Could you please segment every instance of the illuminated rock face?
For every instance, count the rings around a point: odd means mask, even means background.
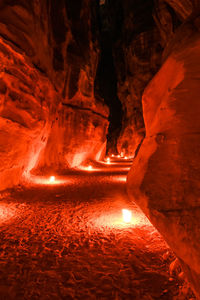
[[[160,68],[162,61],[162,55],[163,51],[179,26],[185,21],[187,17],[191,15],[193,9],[195,10],[195,0],[176,0],[142,1],[120,0],[116,2],[111,0],[111,5],[109,8],[114,14],[118,14],[120,21],[122,18],[121,27],[117,28],[118,32],[118,36],[115,42],[115,46],[113,51],[115,56],[115,62],[118,79],[118,96],[123,106],[124,115],[122,125],[122,130],[118,142],[118,149],[119,153],[122,151],[127,153],[133,155],[145,136],[145,132],[141,100],[145,88],[149,82]]]
[[[161,37],[158,28],[157,28],[152,14],[154,9],[153,2],[149,1],[136,1],[124,0],[126,1],[121,1],[122,11],[124,11],[124,19],[122,25],[121,35],[115,43],[114,52],[117,69],[118,83],[118,96],[122,104],[124,114],[122,124],[122,129],[117,145],[119,153],[124,152],[134,157],[137,148],[142,141],[145,135],[145,132],[142,109],[142,94],[147,84],[160,67],[161,61],[162,48],[160,44]]]
[[[31,168],[36,160],[40,151],[44,146],[49,133],[50,113],[56,106],[58,102],[57,96],[48,79],[37,72],[21,54],[17,53],[9,46],[0,40],[0,125],[0,189],[11,186],[18,183],[23,171]],[[51,104],[53,97],[56,101]]]
[[[70,167],[77,165],[87,158],[95,159],[105,150],[106,140],[108,109],[103,103],[95,100],[94,95],[94,82],[99,54],[97,38],[96,17],[96,10],[94,1],[82,0],[72,2],[67,0],[56,1],[9,1],[5,0],[0,3],[0,33],[1,37],[0,44],[0,117],[0,189],[10,187],[19,182],[23,174],[35,167],[44,169],[48,167],[55,169]]]
[[[95,4],[90,0],[79,0],[74,3],[68,0],[60,0],[59,3],[53,0],[36,1],[32,0],[28,1],[24,0],[17,1],[1,0],[0,13],[0,35],[4,38],[19,51],[26,54],[30,58],[32,63],[42,72],[46,74],[52,81],[53,85],[68,98],[72,98],[77,91],[79,81],[83,80],[84,73],[84,83],[82,82],[81,88],[87,95],[92,93],[92,83],[98,61],[98,51],[96,35],[96,25]]]
[[[89,159],[98,160],[104,157],[106,149],[106,136],[108,124],[107,118],[100,115],[89,110],[77,109],[76,110],[72,107],[65,105],[58,113],[59,117],[60,118],[53,123],[46,147],[42,151],[36,167],[39,171],[54,170],[62,170],[69,167],[77,167],[83,162]]]
[[[199,198],[200,190],[199,182],[200,170],[200,141],[199,137],[200,119],[200,103],[199,99],[200,87],[200,41],[199,24],[197,19],[193,23],[185,25],[179,29],[170,48],[170,54],[160,70],[147,87],[143,96],[143,106],[146,136],[131,169],[128,178],[129,193],[142,209],[152,222],[156,226],[182,263],[183,268],[197,295],[200,300],[200,220],[200,202]]]

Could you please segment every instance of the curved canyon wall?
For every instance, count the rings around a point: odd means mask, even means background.
[[[89,0],[80,0],[73,3],[67,0],[63,0],[58,3],[54,1],[15,1],[3,0],[0,5],[0,118],[0,190],[18,184],[24,172],[28,173],[34,166],[41,170],[49,169],[50,170],[77,166],[87,159],[94,159],[105,151],[107,127],[108,109],[103,102],[94,98],[94,81],[99,57],[97,20],[96,15],[96,4]]]
[[[122,128],[117,146],[119,153],[123,153],[126,155],[134,156],[137,149],[145,136],[145,132],[141,100],[144,89],[153,76],[159,69],[161,62],[161,58],[162,48],[160,44],[160,35],[153,18],[152,13],[154,5],[152,1],[134,1],[126,0],[121,2],[122,16],[123,20],[119,37],[116,40],[113,50],[118,78],[118,96],[122,104],[123,113]]]
[[[200,88],[199,84],[200,72],[200,18],[195,18],[194,20],[186,23],[179,28],[165,51],[165,61],[160,70],[148,85],[143,95],[143,107],[146,135],[128,176],[128,187],[130,196],[142,209],[151,221],[163,236],[181,262],[184,271],[195,292],[198,299],[200,299],[200,244],[200,203],[199,199],[200,189],[199,183],[200,167],[200,155],[199,151],[200,145],[199,133],[200,123],[200,105],[199,96]]]
[[[145,136],[145,130],[142,107],[142,95],[146,86],[160,68],[162,64],[162,55],[164,50],[174,35],[178,27],[196,10],[199,1],[192,0],[174,1],[169,0],[145,1],[138,0],[134,1],[128,0],[108,0],[107,4],[113,28],[113,54],[115,63],[118,82],[118,96],[122,104],[123,113],[122,128],[117,147],[119,153],[123,153],[127,155],[134,156],[138,151],[139,147]]]
[[[181,262],[184,270],[197,295],[200,299],[200,259],[199,248],[200,232],[199,219],[200,215],[199,204],[199,113],[200,35],[200,19],[193,16],[198,14],[198,0],[159,0],[155,1],[107,0],[113,27],[113,52],[118,82],[118,95],[123,107],[124,114],[121,134],[118,143],[118,151],[133,156],[141,145],[128,177],[129,195],[141,208],[162,234]],[[3,0],[0,4],[0,190],[7,188],[19,183],[23,174],[27,174],[34,168],[35,172],[44,172],[77,166],[89,159],[99,158],[105,150],[108,121],[108,109],[100,98],[94,99],[94,83],[99,57],[97,3],[92,0],[62,0],[58,1],[50,0],[39,1],[35,0]],[[162,55],[165,60],[162,66]]]
[[[200,163],[199,144],[199,115],[200,111],[199,98],[200,51],[199,14],[199,1],[157,1],[151,4],[134,1],[117,1],[124,13],[120,34],[116,41],[113,49],[118,77],[118,94],[123,106],[124,118],[122,125],[122,130],[118,143],[118,151],[133,156],[137,154],[128,177],[128,190],[131,199],[138,204],[154,225],[161,233],[182,264],[183,270],[195,293],[196,297],[200,300],[200,253],[199,249],[200,231],[199,219],[200,215],[199,188]]]

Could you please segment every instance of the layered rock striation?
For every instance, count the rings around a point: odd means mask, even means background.
[[[105,149],[108,123],[108,109],[101,99],[96,100],[94,96],[94,83],[99,56],[98,35],[96,12],[96,4],[89,0],[80,0],[73,3],[67,0],[63,0],[58,3],[54,1],[11,1],[5,0],[0,3],[0,91],[1,95],[0,114],[0,190],[20,182],[23,174],[28,174],[33,167],[39,170],[57,170],[61,168],[78,166],[85,160],[98,158]]]

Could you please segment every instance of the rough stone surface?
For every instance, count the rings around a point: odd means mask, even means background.
[[[114,1],[111,0],[107,2],[110,4],[111,16],[113,20],[113,27],[116,31],[113,35],[115,40],[114,43],[113,51],[118,79],[118,95],[123,107],[123,111],[124,115],[122,123],[122,130],[118,142],[118,151],[123,152],[130,155],[134,155],[143,139],[145,135],[142,107],[141,100],[144,89],[159,69],[162,63],[162,55],[163,51],[173,37],[177,29],[191,14],[197,10],[198,5],[198,1],[191,0],[177,1],[166,0],[150,1],[130,1],[132,0]]]
[[[200,298],[200,253],[199,249],[200,231],[200,226],[199,222],[200,212],[199,191],[200,157],[199,150],[200,144],[199,133],[200,121],[199,117],[200,111],[199,93],[200,55],[200,33],[195,25],[196,21],[182,26],[177,32],[169,51],[171,52],[160,70],[147,87],[143,96],[143,107],[146,132],[146,136],[129,174],[128,178],[129,192],[131,196],[139,205],[152,222],[159,230],[182,263],[183,268],[199,300]]]
[[[17,184],[22,174],[26,169],[29,170],[37,157],[47,138],[49,130],[50,116],[57,103],[56,94],[47,78],[37,72],[24,58],[21,54],[17,53],[0,39],[0,128],[0,189]],[[54,103],[50,104],[52,99],[54,99]]]
[[[78,167],[83,162],[90,160],[98,160],[104,157],[106,149],[106,136],[108,124],[107,118],[95,113],[89,109],[76,109],[65,104],[58,113],[58,116],[53,123],[46,147],[42,152],[36,167],[39,172],[44,171],[55,171],[62,170],[69,167]]]
[[[27,173],[34,167],[55,169],[76,166],[86,159],[94,159],[103,152],[106,144],[106,135],[108,124],[108,110],[102,101],[96,101],[94,95],[94,83],[99,54],[97,37],[98,33],[96,21],[96,4],[89,0],[82,0],[74,2],[63,0],[58,2],[52,1],[11,1],[5,0],[0,3],[0,114],[0,190],[18,183],[23,173]],[[77,158],[77,153],[81,154]]]
[[[16,299],[54,299],[58,300],[78,299],[83,300],[102,299],[151,300],[189,299],[194,300],[191,293],[182,291],[182,282],[179,278],[173,254],[157,231],[150,223],[135,203],[128,203],[125,181],[127,170],[121,167],[128,164],[121,161],[115,162],[115,167],[101,164],[101,172],[87,173],[74,172],[70,175],[57,178],[63,183],[54,186],[44,185],[46,177],[40,177],[40,184],[24,187],[20,187],[9,192],[2,193],[0,197],[0,248],[0,289],[1,299],[11,300]],[[125,206],[133,211],[133,221],[127,224],[122,221],[121,211]]]
[[[139,144],[140,144],[144,137],[145,133],[141,101],[143,90],[147,84],[160,67],[161,61],[162,48],[160,44],[160,34],[153,17],[153,12],[154,6],[152,1],[133,1],[128,0],[124,1],[118,1],[118,5],[113,3],[113,10],[117,13],[119,18],[121,13],[121,26],[115,25],[117,31],[114,43],[113,51],[117,74],[118,80],[118,96],[122,104],[123,111],[122,130],[119,138],[117,147],[119,153],[122,152],[129,155],[134,156]],[[116,21],[117,25],[119,22],[117,19]]]
[[[92,80],[98,60],[98,55],[97,40],[94,35],[96,33],[95,6],[90,0],[80,0],[73,3],[68,0],[62,0],[57,3],[52,0],[49,1],[45,0],[41,2],[32,0],[27,2],[26,0],[14,1],[5,0],[1,2],[0,19],[0,35],[4,38],[19,51],[27,55],[39,70],[46,73],[58,90],[63,92],[68,98],[72,98],[77,90],[77,86],[83,70],[88,77],[88,82],[84,82],[87,89],[87,93],[89,93],[87,86],[88,84],[92,92]]]

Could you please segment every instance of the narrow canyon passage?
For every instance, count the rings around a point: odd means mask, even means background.
[[[129,299],[144,300],[200,300],[200,141],[199,137],[200,119],[200,0],[65,0],[21,1],[1,0],[0,5],[0,300],[66,299],[123,300]],[[123,208],[132,212],[132,220],[126,223],[122,217]]]
[[[100,163],[90,171],[84,170],[73,172],[57,178],[53,184],[40,178],[35,178],[37,183],[7,191],[1,194],[0,211],[0,284],[1,299],[141,299],[171,299],[178,294],[179,283],[175,277],[169,275],[169,265],[174,259],[173,255],[161,237],[138,208],[128,200],[126,190],[126,175],[132,162],[124,162],[118,158],[118,162],[113,162],[109,165]],[[130,223],[123,222],[121,211],[124,207],[132,211],[132,219]]]

